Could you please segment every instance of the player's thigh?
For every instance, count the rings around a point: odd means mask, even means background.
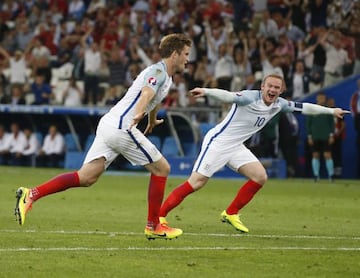
[[[162,155],[153,143],[141,132],[137,129],[132,129],[131,131],[119,132],[122,140],[121,142],[115,137],[108,138],[107,142],[110,147],[117,152],[122,155],[133,165],[140,165],[142,166],[157,162],[161,159]]]
[[[101,134],[97,134],[85,157],[83,164],[84,165],[89,163],[100,158],[105,158],[105,163],[104,161],[103,168],[104,170],[113,162],[118,155],[119,154],[106,144],[104,136]]]
[[[230,159],[232,154],[232,149],[230,148],[225,149],[220,147],[214,144],[212,145],[207,145],[203,146],[198,157],[195,162],[193,169],[193,172],[197,172],[207,177],[210,177],[226,165]]]
[[[267,178],[266,171],[262,164],[261,164],[256,156],[243,144],[241,147],[233,151],[233,155],[231,159],[228,163],[228,167],[237,172],[261,184],[265,183]]]

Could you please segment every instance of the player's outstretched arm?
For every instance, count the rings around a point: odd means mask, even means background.
[[[328,114],[332,114],[339,118],[343,118],[344,115],[350,113],[350,111],[341,109],[342,108],[333,108],[325,107],[320,105],[309,103],[303,103],[302,113],[306,115]]]
[[[226,103],[230,103],[234,102],[235,98],[236,95],[226,90],[210,88],[196,88],[190,91],[190,92],[193,97],[197,98],[205,96],[208,96],[219,101]]]

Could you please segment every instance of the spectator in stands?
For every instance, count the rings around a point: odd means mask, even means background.
[[[75,78],[75,77],[72,76],[69,80],[68,86],[67,87],[64,91],[62,97],[62,102],[64,106],[70,107],[78,107],[82,105],[82,100],[84,96],[84,94],[83,89],[79,87]]]
[[[284,0],[284,2],[288,7],[288,13],[286,17],[294,26],[296,26],[301,29],[304,34],[307,32],[306,28],[306,24],[305,20],[306,16],[306,9],[307,1],[299,0]]]
[[[49,48],[45,46],[45,45],[41,38],[37,36],[35,36],[31,42],[29,46],[29,47],[31,50],[31,64],[33,65],[37,65],[37,60],[41,57],[45,56],[49,61],[51,57],[51,52]]]
[[[51,125],[48,130],[48,134],[45,136],[43,144],[38,154],[37,159],[37,165],[44,167],[60,167],[60,163],[64,158],[65,146],[65,142],[64,137],[58,130],[57,125]]]
[[[40,147],[40,143],[35,133],[34,133],[32,128],[28,126],[24,128],[23,132],[25,136],[26,140],[26,144],[24,149],[22,153],[22,165],[25,166],[35,166],[34,162],[38,153]]]
[[[118,26],[116,22],[114,21],[112,21],[108,23],[108,24],[104,34],[102,36],[100,42],[100,48],[102,53],[106,53],[109,54],[112,50],[113,49],[117,47],[119,40],[119,36],[117,32]]]
[[[262,39],[260,43],[260,55],[262,67],[263,76],[265,76],[271,73],[276,73],[282,76],[284,76],[283,69],[282,71],[281,64],[281,57],[277,56],[273,51],[276,49],[272,39]]]
[[[251,64],[248,59],[248,44],[246,39],[244,37],[243,43],[243,47],[235,47],[233,50],[233,68],[232,72],[233,74],[230,87],[231,91],[239,91],[245,86],[246,82],[246,76],[250,75],[252,72]]]
[[[34,36],[34,32],[30,29],[28,22],[24,22],[20,24],[19,29],[16,36],[16,42],[18,49],[24,52],[27,50]]]
[[[15,105],[25,105],[26,103],[26,101],[24,97],[24,93],[23,86],[19,85],[14,85],[12,86],[11,87],[11,93],[10,98],[8,104]]]
[[[324,77],[324,68],[326,61],[326,52],[322,43],[321,43],[327,31],[324,27],[319,27],[315,26],[310,33],[309,44],[310,47],[313,46],[313,51],[314,57],[312,66],[310,72],[311,83],[310,86],[310,91],[314,91],[319,89],[323,87]]]
[[[341,81],[343,77],[343,69],[345,65],[351,63],[351,60],[349,59],[347,51],[342,47],[341,35],[337,32],[328,31],[322,38],[321,42],[326,52],[326,62],[324,68],[325,75],[324,80],[324,86],[329,86]]]
[[[10,29],[6,22],[6,18],[4,16],[0,16],[0,42],[2,42],[5,36],[5,35],[9,30]]]
[[[42,9],[41,11],[40,6],[37,2],[36,4],[32,3],[32,5],[25,5],[25,8],[27,16],[27,20],[31,29],[34,30],[35,28],[39,23],[42,17]]]
[[[242,90],[259,90],[260,88],[262,77],[262,72],[257,72],[254,74],[252,73],[247,75],[245,80],[245,84]]]
[[[86,8],[83,0],[71,0],[68,7],[68,16],[75,21],[77,21],[81,19],[86,10]]]
[[[323,156],[325,160],[325,164],[327,171],[329,181],[333,181],[334,171],[334,165],[332,157],[332,146],[334,142],[334,131],[335,129],[333,115],[308,115],[306,118],[306,123],[307,137],[308,143],[311,148],[312,152],[312,158],[311,162],[314,180],[315,182],[319,181],[320,177],[320,155],[324,155]],[[323,106],[327,106],[327,97],[325,93],[321,91],[322,92],[317,93],[316,100],[317,105]]]
[[[8,163],[9,156],[10,142],[10,135],[6,130],[4,125],[0,124],[0,165],[7,165]]]
[[[188,90],[185,80],[181,72],[175,72],[173,76],[173,82],[171,88],[171,89],[175,89],[177,92],[177,96],[176,107],[177,105],[180,107],[184,107],[188,106],[189,102],[187,94]],[[170,94],[171,90],[169,93]],[[171,98],[174,99],[176,98]]]
[[[109,55],[104,55],[109,71],[109,76],[108,80],[109,86],[112,91],[115,91],[116,95],[120,95],[125,89],[126,69],[126,58],[123,51],[117,46],[116,46],[111,50]]]
[[[325,0],[311,0],[313,1],[309,1],[308,6],[310,17],[311,27],[327,27],[327,17],[328,7],[329,1]]]
[[[305,65],[303,60],[297,60],[295,63],[295,70],[292,75],[291,81],[291,85],[289,89],[291,92],[292,99],[297,100],[303,98],[308,92],[309,94],[309,88],[310,78],[307,72],[306,73]]]
[[[277,40],[279,35],[279,29],[277,24],[271,17],[270,11],[266,10],[262,12],[262,19],[260,23],[259,28],[257,35],[258,38],[273,38]]]
[[[162,108],[167,109],[169,108],[178,107],[179,99],[179,92],[177,88],[171,88],[169,91],[168,95],[165,97],[162,103]]]
[[[89,29],[81,39],[81,44],[84,50],[84,71],[85,75],[84,78],[84,88],[85,94],[83,104],[96,105],[99,99],[99,76],[98,74],[100,70],[101,66],[102,59],[102,55],[100,51],[98,43],[94,41],[91,42],[89,47],[86,39],[90,39],[90,35],[93,29]]]
[[[157,12],[156,18],[156,22],[160,28],[160,30],[164,32],[164,33],[168,32],[167,28],[172,19],[175,15],[175,14],[174,10],[170,8],[169,1],[170,0],[165,0],[159,3],[159,8]]]
[[[9,81],[10,85],[17,85],[24,86],[27,82],[28,76],[27,69],[27,63],[25,59],[25,54],[20,50],[16,50],[14,54],[14,57],[11,57],[5,49],[0,46],[0,55],[2,55],[5,59],[5,64],[6,62],[9,66]]]
[[[259,41],[253,34],[249,33],[248,36],[248,58],[251,65],[252,71],[254,73],[258,71],[262,71],[262,68],[260,58]]]
[[[217,60],[214,65],[214,77],[216,78],[219,88],[227,90],[230,90],[232,78],[233,78],[234,62],[232,55],[233,49],[232,45],[227,42],[224,43],[219,45],[218,52],[218,56]]]
[[[209,69],[209,73],[213,74],[215,69],[215,63],[218,61],[219,57],[219,51],[220,45],[223,45],[226,41],[226,37],[227,35],[225,30],[224,27],[214,25],[214,23],[210,23],[208,18],[205,18],[204,24],[205,30],[206,47],[207,55],[208,60],[210,68]]]
[[[44,76],[40,74],[36,74],[34,81],[31,85],[31,93],[32,93],[34,97],[34,102],[31,104],[35,105],[39,105],[50,104],[50,102],[54,97],[50,84],[46,83],[45,82],[45,78]]]
[[[2,5],[1,9],[3,13],[2,17],[3,16],[5,17],[9,20],[14,20],[21,10],[21,7],[19,3],[16,2],[18,1],[9,0],[5,0],[3,4]]]
[[[25,150],[27,142],[26,143],[26,138],[18,123],[16,122],[15,122],[11,124],[10,129],[11,133],[10,134],[10,144],[9,149],[10,155],[9,159],[8,164],[14,166],[20,166],[22,165],[23,155],[22,155],[24,150]]]
[[[310,46],[308,46],[305,40],[298,41],[296,45],[297,47],[296,61],[297,60],[304,60],[305,70],[310,72],[311,68],[312,69],[314,58],[314,51],[317,46],[317,43],[314,44]]]
[[[126,74],[125,85],[126,88],[130,87],[132,83],[136,78],[141,71],[141,67],[140,64],[136,63],[131,63],[127,68]]]

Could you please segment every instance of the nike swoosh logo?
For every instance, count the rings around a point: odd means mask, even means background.
[[[165,233],[161,234],[157,234],[157,236],[164,237],[166,237],[168,235]]]

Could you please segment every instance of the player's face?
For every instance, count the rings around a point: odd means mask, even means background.
[[[183,72],[185,70],[186,64],[187,64],[189,60],[190,48],[189,46],[185,46],[179,55],[177,55],[176,66],[176,71]]]
[[[273,77],[267,77],[265,81],[261,86],[262,93],[263,97],[263,100],[266,105],[270,105],[270,104],[275,102],[278,97],[282,92],[283,84],[281,79]]]

